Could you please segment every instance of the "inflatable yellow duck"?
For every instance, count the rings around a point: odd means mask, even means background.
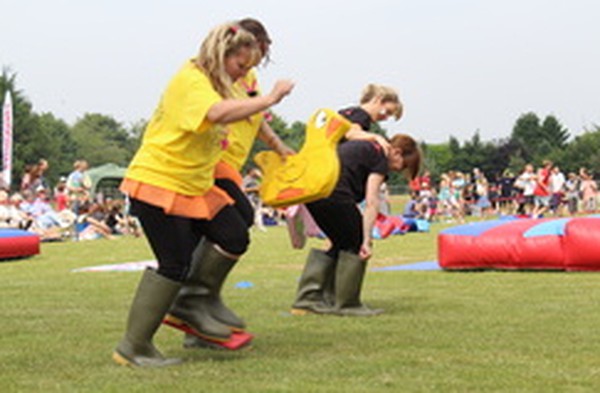
[[[340,166],[336,148],[339,141],[351,127],[351,123],[335,111],[328,109],[320,109],[311,117],[306,125],[306,135],[305,142],[300,151],[284,160],[276,153],[272,151],[259,152],[255,157],[255,161],[263,171],[263,178],[259,192],[262,201],[267,205],[275,207],[285,207],[297,204],[309,202],[329,196],[333,190],[338,180],[340,170]]]

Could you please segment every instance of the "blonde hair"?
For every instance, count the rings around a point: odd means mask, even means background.
[[[363,90],[361,95],[360,104],[365,104],[376,98],[380,98],[382,103],[386,103],[390,102],[398,105],[394,115],[395,119],[398,120],[402,116],[403,110],[403,105],[398,96],[397,92],[392,88],[387,86],[375,84],[368,84]]]
[[[87,161],[82,159],[78,159],[80,160],[76,160],[73,164],[73,168],[76,170],[80,170],[83,166],[87,166],[89,165]]]
[[[212,84],[214,89],[224,98],[229,98],[233,97],[233,82],[225,69],[225,60],[228,56],[235,55],[241,48],[247,48],[251,50],[251,61],[253,65],[257,65],[260,61],[262,56],[256,40],[253,34],[242,28],[237,23],[225,23],[213,29],[204,40],[202,44],[198,55],[194,61],[197,66],[207,75]]]
[[[396,134],[391,139],[390,143],[393,148],[401,149],[404,163],[403,166],[403,170],[409,179],[413,179],[416,178],[420,170],[422,158],[422,153],[416,141],[411,136],[404,134]]]

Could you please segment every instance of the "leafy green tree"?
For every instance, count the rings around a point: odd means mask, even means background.
[[[121,123],[109,116],[95,113],[93,114],[87,113],[72,126],[72,133],[76,147],[76,151],[78,158],[85,159],[89,162],[90,166],[95,166],[111,162],[119,165],[126,166],[132,158],[133,154],[130,143],[130,134]]]
[[[129,153],[132,157],[138,149],[141,144],[142,138],[148,123],[148,120],[141,119],[136,122],[132,123],[126,130],[128,137],[124,145],[125,148]]]
[[[534,112],[530,112],[520,116],[517,120],[512,130],[511,139],[515,147],[517,147],[515,154],[520,156],[525,162],[532,162],[537,155],[538,151],[536,147],[539,146],[543,138],[539,117]]]
[[[369,130],[371,132],[382,136],[387,137],[387,130],[380,125],[379,123],[375,122],[373,122]]]
[[[305,124],[300,122],[296,122],[289,126],[287,122],[280,116],[274,113],[270,113],[269,125],[282,140],[285,143],[293,149],[297,151],[300,149],[304,141],[305,128]],[[256,154],[261,151],[271,149],[257,137],[250,153],[247,161],[242,169],[245,173],[249,168],[257,166],[253,159]]]
[[[452,154],[450,150],[449,143],[435,144],[429,144],[423,143],[423,149],[424,159],[423,168],[427,168],[431,173],[432,177],[437,178],[443,173],[449,171],[451,168]]]
[[[543,120],[541,127],[541,131],[544,140],[548,142],[552,149],[556,149],[557,148],[561,149],[565,147],[570,136],[569,132],[558,120],[555,116],[549,115]]]
[[[471,170],[471,167],[469,162],[469,158],[466,153],[466,152],[461,146],[460,142],[454,136],[450,136],[449,141],[449,147],[451,154],[451,159],[449,165],[451,170],[458,170],[463,172],[467,172]]]
[[[288,145],[292,148],[297,151],[301,149],[305,141],[306,131],[306,124],[300,121],[296,121],[292,123],[291,127],[286,130],[285,131],[282,136],[282,140]]]
[[[504,169],[508,161],[503,155],[502,147],[503,141],[489,142],[485,142],[481,140],[479,131],[476,131],[471,140],[466,141],[462,147],[458,140],[454,137],[450,137],[447,147],[446,157],[444,164],[436,174],[437,175],[450,170],[458,170],[466,173],[470,172],[477,167],[489,177],[493,177]]]
[[[508,168],[513,174],[520,173],[526,163],[521,153],[520,155],[520,144],[515,140],[511,138],[508,138],[503,140],[498,141],[496,156],[491,159],[497,163],[498,173]]]
[[[76,157],[76,147],[71,132],[70,127],[62,120],[55,118],[53,114],[49,113],[45,113],[41,115],[35,114],[37,125],[45,143],[43,146],[39,147],[40,158],[45,158],[50,164],[46,177],[49,179],[51,184],[57,181],[59,176],[68,174],[73,169],[72,164]]]
[[[514,154],[520,156],[520,161],[529,162],[539,165],[545,159],[554,156],[557,149],[564,149],[570,136],[568,130],[560,123],[556,117],[552,115],[546,116],[544,120],[540,124],[540,119],[535,113],[529,112],[518,118],[515,124],[511,137],[512,146],[515,148]]]
[[[553,157],[553,161],[559,165],[564,171],[577,172],[579,168],[584,167],[588,168],[596,175],[600,174],[600,126],[594,126],[592,130],[586,130],[586,132],[578,136],[561,151]]]

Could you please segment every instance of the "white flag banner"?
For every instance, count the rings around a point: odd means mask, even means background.
[[[12,162],[13,140],[13,117],[12,98],[10,93],[7,89],[4,101],[2,115],[2,137],[3,135],[2,144],[2,181],[6,186],[10,188],[12,177]]]

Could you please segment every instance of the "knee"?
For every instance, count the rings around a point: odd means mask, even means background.
[[[216,243],[225,251],[230,254],[239,256],[245,253],[249,247],[250,241],[249,234],[247,230],[243,231],[239,231],[238,233],[231,233],[227,238],[222,241]]]

